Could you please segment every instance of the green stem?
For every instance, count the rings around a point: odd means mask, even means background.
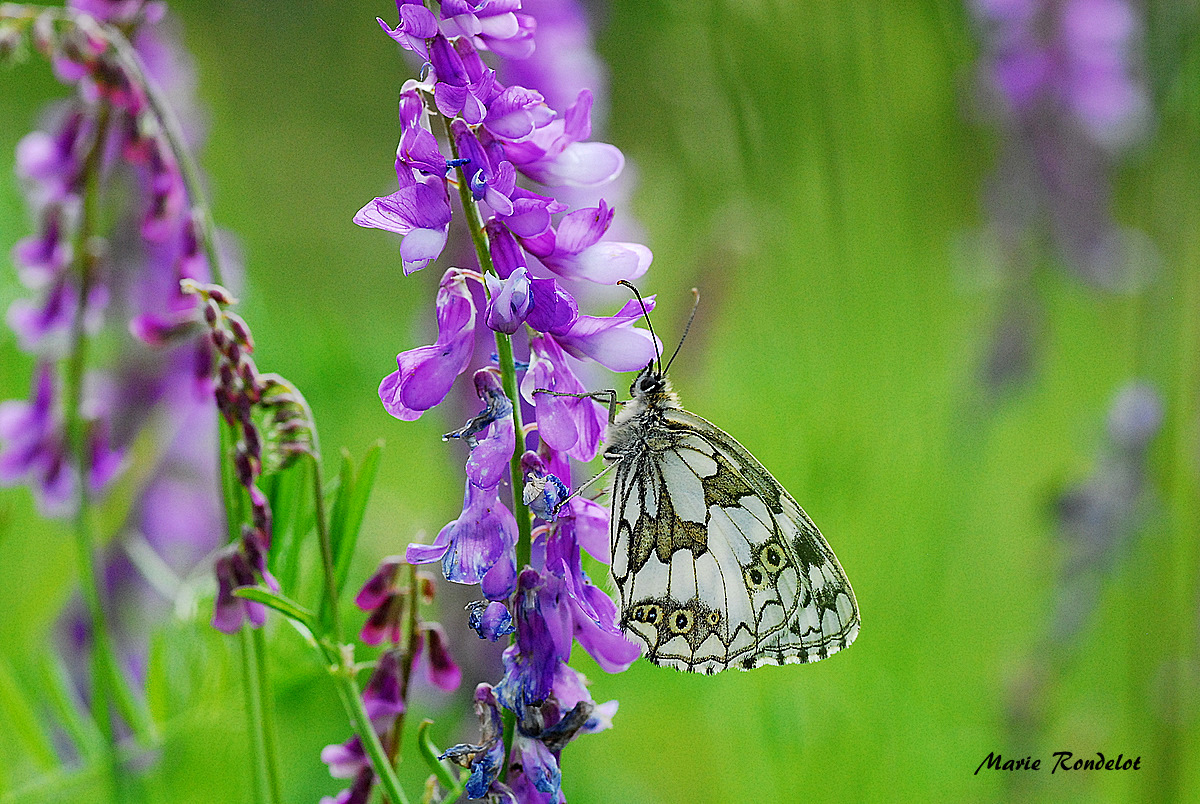
[[[256,724],[261,733],[261,742],[263,753],[263,763],[269,795],[268,801],[277,804],[283,800],[281,794],[277,742],[275,730],[274,705],[267,661],[267,650],[263,628],[246,628],[252,632],[252,643],[255,656],[257,673],[256,677],[261,715],[261,721]]]
[[[408,586],[405,615],[406,621],[401,643],[405,646],[401,658],[401,679],[400,698],[405,702],[408,698],[408,690],[415,658],[417,653],[419,636],[418,613],[420,595],[416,567],[408,564]],[[396,717],[390,731],[389,747],[390,757],[394,765],[399,752],[405,721],[405,711],[401,711]]]
[[[343,629],[339,612],[336,570],[331,539],[326,515],[324,494],[320,468],[320,462],[316,455],[310,455],[312,461],[314,502],[316,507],[315,517],[322,562],[326,600],[334,641],[338,644],[343,643]]]
[[[391,762],[368,716],[355,678],[353,665],[344,656],[330,657],[337,662],[331,668],[340,697],[358,735],[386,796],[395,804],[409,804],[409,800],[401,787]]]
[[[511,339],[504,333],[494,332],[503,388],[513,407],[512,415],[517,436],[514,451],[510,461],[513,510],[518,526],[518,539],[516,554],[518,572],[529,562],[532,524],[532,517],[523,499],[523,473],[521,469],[521,459],[525,445],[521,412],[521,400],[519,395]],[[456,167],[460,200],[482,274],[497,274],[491,259],[480,211],[470,190],[463,166]],[[459,159],[459,152],[448,119],[442,117],[453,158]]]
[[[251,744],[251,767],[255,793],[255,801],[264,804],[272,801],[264,740],[262,690],[258,682],[259,677],[258,666],[261,658],[258,654],[258,647],[251,633],[253,629],[248,626],[243,626],[240,632],[241,641],[243,686],[245,696],[246,716]]]
[[[518,528],[518,540],[516,548],[516,565],[518,573],[530,562],[532,518],[523,498],[523,474],[520,461],[526,445],[521,412],[521,400],[518,392],[515,364],[510,336],[500,332],[494,332],[503,389],[512,404],[512,413],[515,431],[517,435],[514,452],[510,459],[510,469],[513,509]],[[490,254],[481,216],[461,165],[456,168],[460,201],[482,273],[496,273]],[[503,739],[506,758],[513,743],[516,720],[513,711],[503,709]],[[458,148],[448,120],[442,117],[453,158],[459,158]],[[507,760],[501,772],[501,780],[506,779],[508,766]]]

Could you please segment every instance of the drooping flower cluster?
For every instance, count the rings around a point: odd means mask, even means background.
[[[96,496],[119,474],[126,450],[160,403],[175,408],[181,418],[204,403],[209,359],[201,338],[181,336],[157,351],[133,338],[164,346],[167,334],[188,335],[165,325],[195,305],[178,291],[180,278],[207,279],[209,270],[199,246],[182,176],[138,78],[130,75],[96,21],[120,27],[130,37],[148,73],[158,85],[185,95],[191,78],[163,26],[164,5],[72,0],[67,8],[88,16],[78,24],[56,23],[47,16],[34,23],[34,42],[52,60],[58,77],[76,88],[76,95],[49,112],[45,128],[26,135],[17,148],[17,172],[25,182],[39,231],[16,244],[13,255],[20,277],[34,295],[13,302],[7,317],[23,348],[37,358],[31,401],[4,403],[0,424],[0,483],[26,482],[33,487],[45,514],[64,515],[73,510],[79,491],[79,468],[67,453],[61,368],[85,339],[115,338],[117,361],[87,372],[79,405],[87,424],[87,487]],[[112,229],[100,229],[92,209],[103,199],[121,198],[126,202]]]
[[[475,699],[483,731],[481,744],[455,746],[446,755],[472,770],[467,795],[525,801],[561,801],[559,754],[575,735],[608,727],[616,702],[597,707],[587,693],[583,678],[567,665],[575,639],[609,672],[624,670],[639,654],[618,627],[616,607],[583,571],[582,551],[608,562],[608,511],[589,499],[569,498],[573,460],[588,461],[597,455],[607,416],[587,392],[578,372],[589,360],[618,372],[642,368],[654,357],[656,347],[648,331],[634,327],[644,308],[632,300],[611,316],[581,314],[580,288],[639,278],[649,266],[652,254],[641,244],[604,240],[615,211],[602,199],[576,210],[553,196],[559,188],[602,188],[618,176],[625,160],[615,146],[590,141],[593,97],[585,88],[563,109],[553,109],[535,88],[502,84],[491,64],[533,54],[535,22],[517,2],[446,1],[436,10],[400,0],[398,25],[380,24],[399,45],[425,62],[420,79],[405,82],[400,96],[400,134],[395,165],[399,190],[370,202],[354,217],[358,224],[399,233],[405,274],[427,267],[446,247],[454,193],[460,196],[481,257],[479,270],[451,266],[443,275],[436,298],[437,341],[403,353],[379,390],[385,409],[401,420],[413,420],[443,401],[473,361],[477,334],[486,334],[516,359],[492,356],[497,365],[478,366],[473,381],[484,410],[446,439],[460,438],[470,445],[462,514],[439,532],[432,544],[410,544],[405,559],[412,564],[439,562],[449,581],[480,585],[484,599],[470,608],[470,624],[481,637],[495,640],[515,629],[515,638],[504,654],[504,676],[497,686],[481,685]],[[528,566],[518,566],[517,546],[530,510],[536,517]],[[518,727],[506,760],[500,725],[499,706],[514,711]],[[513,475],[514,454],[522,470]]]
[[[146,560],[184,577],[220,543],[215,418],[210,384],[211,352],[196,322],[195,301],[180,294],[180,279],[209,280],[210,270],[177,153],[197,149],[204,139],[192,65],[163,2],[69,0],[64,9],[5,5],[0,20],[0,57],[24,53],[23,43],[31,40],[74,94],[46,109],[38,128],[19,141],[15,168],[25,187],[35,231],[15,246],[12,260],[29,294],[8,307],[7,322],[35,363],[30,400],[0,402],[0,485],[28,484],[45,516],[67,517],[83,500],[101,501],[120,477],[146,478],[139,486],[125,485],[134,502],[116,537],[104,533],[103,596],[110,627],[131,668],[142,664],[148,618],[167,613],[170,591],[145,581]],[[87,635],[68,610],[63,630],[86,639]],[[158,445],[154,452],[130,450],[138,439]],[[163,112],[172,113],[179,125],[169,137]]]
[[[969,0],[980,30],[982,48],[977,85],[983,112],[994,120],[1002,136],[997,166],[984,187],[984,204],[988,217],[977,257],[998,269],[1000,279],[1013,290],[1000,319],[982,375],[986,385],[998,387],[1029,373],[1039,315],[1028,284],[1032,270],[1046,253],[1092,288],[1128,292],[1144,285],[1156,261],[1153,245],[1142,232],[1118,225],[1113,218],[1111,176],[1120,157],[1145,139],[1151,124],[1148,92],[1141,74],[1140,51],[1142,24],[1139,8],[1128,0]]]
[[[253,339],[244,319],[226,309],[236,302],[222,286],[185,280],[183,291],[202,300],[203,318],[209,329],[209,338],[217,356],[215,397],[220,414],[238,435],[232,458],[237,480],[244,490],[250,505],[250,524],[243,524],[240,538],[223,549],[215,562],[218,591],[212,624],[226,633],[234,633],[246,619],[252,626],[262,626],[267,612],[262,604],[234,596],[234,589],[262,582],[274,591],[279,589],[266,564],[272,536],[272,519],[269,501],[256,482],[266,472],[285,468],[301,455],[317,455],[311,412],[301,394],[279,375],[259,373],[252,357]]]

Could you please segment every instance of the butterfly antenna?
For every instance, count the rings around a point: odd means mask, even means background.
[[[692,288],[692,292],[694,296],[694,303],[682,335],[677,346],[667,364],[664,373],[668,371],[675,358],[679,353],[695,318],[700,298],[698,288]]]
[[[657,361],[659,368],[659,374],[663,373],[661,354],[658,347],[658,340],[652,325],[647,307],[638,290],[633,284],[626,280],[619,280],[617,284],[625,286],[631,290],[641,306],[643,311],[643,315],[647,323],[651,335]]]

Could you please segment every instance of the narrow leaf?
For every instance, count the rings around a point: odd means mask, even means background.
[[[70,737],[73,745],[85,762],[101,757],[105,750],[103,736],[85,705],[79,697],[67,670],[58,654],[46,654],[41,670],[43,685],[50,706],[58,721]]]
[[[259,587],[248,587],[235,588],[233,595],[263,604],[279,612],[296,623],[303,626],[313,635],[316,631],[316,619],[313,613],[298,603],[284,596]]]
[[[376,441],[368,450],[353,481],[353,486],[349,490],[340,539],[334,542],[335,548],[334,552],[337,587],[339,594],[344,588],[348,577],[350,566],[365,513],[377,474],[383,445],[381,441]]]
[[[433,724],[433,720],[425,719],[418,725],[417,738],[418,747],[425,761],[445,789],[453,791],[458,785],[448,763],[439,759],[441,752],[433,742],[429,732],[430,728]],[[452,798],[448,796],[444,800],[451,801],[458,797]]]
[[[0,658],[0,722],[5,723],[5,730],[13,735],[26,749],[31,758],[40,771],[47,771],[59,763],[49,738],[39,726],[40,719],[35,711],[34,706],[24,694],[7,661]]]

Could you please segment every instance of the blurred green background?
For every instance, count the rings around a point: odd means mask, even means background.
[[[977,49],[966,12],[958,2],[888,3],[614,0],[599,10],[598,47],[612,71],[609,135],[637,166],[640,182],[633,206],[656,258],[640,289],[660,295],[654,323],[667,342],[681,330],[697,285],[704,301],[672,377],[687,406],[736,435],[776,475],[821,526],[855,586],[864,626],[855,646],[825,662],[695,678],[638,662],[624,675],[605,675],[578,648],[572,663],[589,675],[595,700],[620,699],[614,730],[576,741],[563,753],[564,793],[571,803],[922,800],[1159,801],[1200,799],[1200,675],[1197,664],[1198,362],[1200,343],[1200,69],[1192,10],[1164,28],[1169,3],[1147,4],[1158,131],[1117,173],[1117,219],[1147,232],[1163,256],[1155,279],[1138,294],[1101,294],[1048,264],[1032,280],[1045,313],[1034,374],[1021,387],[993,398],[978,388],[979,364],[1004,298],[966,276],[953,244],[982,223],[979,186],[994,164],[995,132],[970,120],[970,82]],[[240,237],[247,268],[242,312],[256,332],[258,366],[291,378],[312,402],[327,455],[388,442],[353,578],[364,579],[377,559],[455,517],[461,506],[461,453],[439,439],[457,424],[436,412],[410,424],[387,416],[374,391],[399,351],[427,341],[438,268],[403,278],[395,238],[352,225],[354,211],[394,183],[395,95],[408,70],[373,18],[394,16],[391,2],[211,3],[176,3],[212,120],[204,156],[218,223]],[[0,492],[0,685],[8,710],[0,713],[0,801],[88,801],[99,795],[87,770],[66,775],[22,736],[28,727],[12,700],[34,701],[24,716],[44,717],[40,658],[76,581],[70,533],[38,519],[27,490]],[[155,636],[153,704],[168,726],[135,800],[180,802],[251,801],[237,641],[211,631],[206,609]],[[1132,377],[1150,381],[1164,398],[1166,421],[1148,456],[1149,511],[1099,587],[1098,607],[1069,651],[1044,649],[1064,552],[1053,513],[1055,496],[1091,475],[1105,446],[1105,414],[1114,395]],[[350,733],[333,689],[294,631],[275,622],[269,632],[287,802],[313,802],[340,789],[317,755]],[[439,744],[477,739],[468,701],[474,683],[500,677],[449,603],[441,614],[468,675],[455,697],[421,687],[413,718],[430,713]],[[38,59],[0,75],[0,154],[9,154],[60,87]],[[1143,757],[1139,772],[1047,773],[1052,751]],[[0,329],[0,397],[24,397],[31,368],[8,329]],[[31,228],[15,178],[0,180],[0,254]],[[1040,773],[973,772],[991,751],[1044,759]],[[0,308],[24,294],[7,263],[0,272]],[[401,777],[414,793],[427,775],[410,751]],[[1040,712],[1035,732],[1013,728],[1023,706]]]

